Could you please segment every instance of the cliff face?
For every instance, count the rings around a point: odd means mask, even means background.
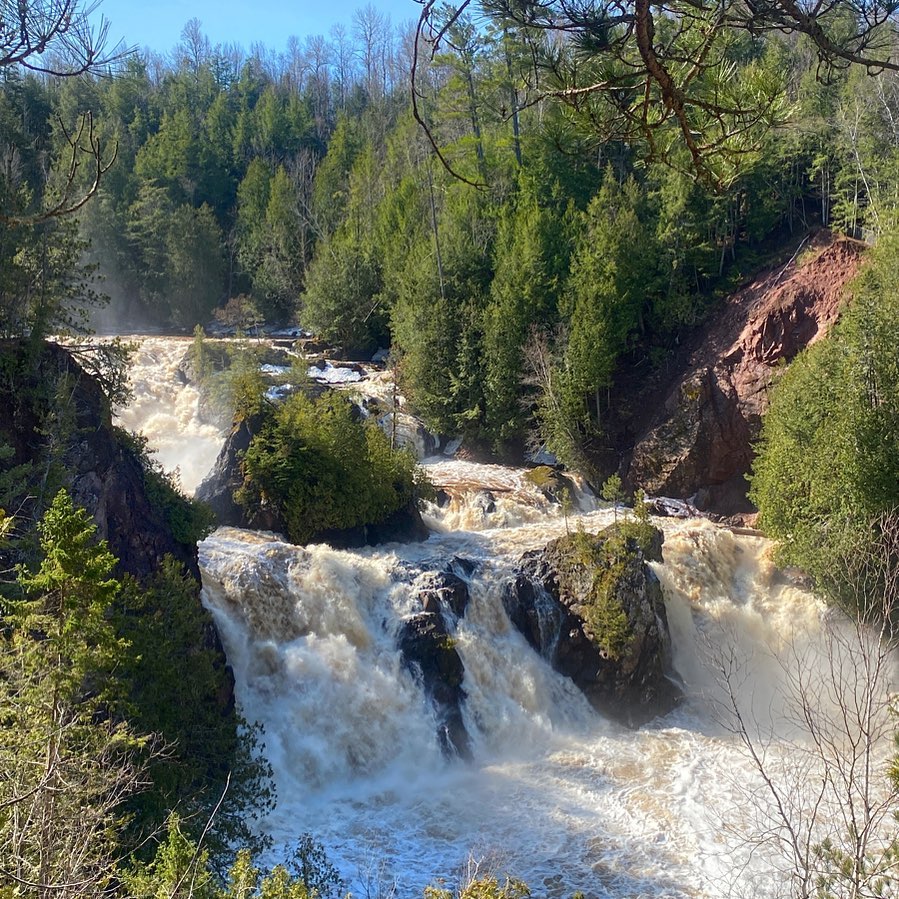
[[[89,510],[97,525],[99,538],[106,540],[119,561],[119,571],[143,579],[153,573],[165,554],[174,556],[199,580],[196,546],[179,542],[173,535],[162,511],[153,504],[145,486],[143,464],[134,447],[113,428],[109,406],[97,380],[85,373],[65,349],[51,342],[37,348],[22,341],[11,341],[0,345],[0,443],[9,447],[0,469],[7,472],[20,465],[31,465],[21,512],[27,515],[41,494],[65,485],[76,503]]]
[[[693,499],[698,508],[725,515],[737,515],[753,511],[746,497],[745,474],[749,471],[753,456],[752,444],[759,434],[762,416],[768,407],[768,390],[779,368],[825,334],[838,317],[846,285],[858,271],[864,248],[860,243],[821,232],[795,261],[761,275],[730,297],[722,314],[718,317],[688,361],[685,369],[670,387],[659,410],[636,441],[627,471],[627,481],[651,494]]]

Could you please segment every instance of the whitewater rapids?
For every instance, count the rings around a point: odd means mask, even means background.
[[[743,746],[727,724],[727,706],[732,692],[764,749],[770,770],[803,810],[806,792],[819,778],[790,705],[798,671],[824,684],[835,663],[827,635],[842,628],[817,600],[773,566],[768,543],[697,520],[655,522],[665,530],[664,563],[655,567],[662,582],[672,638],[674,673],[686,696],[676,711],[634,732],[599,716],[570,682],[556,674],[511,626],[500,597],[521,555],[576,527],[595,532],[614,517],[575,483],[577,513],[567,517],[517,470],[439,459],[427,467],[449,500],[426,511],[435,532],[427,542],[344,552],[323,546],[295,547],[270,534],[220,528],[200,545],[204,601],[213,616],[235,676],[236,699],[246,719],[260,722],[278,793],[277,807],[257,825],[274,840],[268,863],[284,859],[300,834],[309,832],[323,845],[355,897],[418,897],[427,883],[458,884],[473,867],[525,879],[535,896],[567,897],[580,890],[589,899],[717,899],[731,894],[766,899],[789,895],[789,860],[756,838],[771,827],[770,801]],[[421,609],[412,585],[419,572],[438,570],[463,559],[472,600],[453,637],[464,665],[464,720],[472,741],[473,761],[448,760],[439,749],[436,717],[423,691],[402,664],[396,641],[404,620]],[[196,413],[196,398],[175,374],[184,349],[145,342],[132,414],[167,464],[179,464],[185,486],[213,460],[223,436],[206,432]],[[884,784],[892,746],[887,739],[876,754],[872,784]],[[890,731],[888,683],[878,683],[877,707]],[[839,830],[837,809],[815,832],[817,840]],[[731,675],[731,692],[722,687],[722,671]]]
[[[657,566],[665,591],[677,672],[689,697],[677,711],[637,731],[626,730],[598,716],[571,683],[553,672],[510,625],[499,595],[521,553],[565,532],[561,517],[516,527],[438,534],[425,543],[343,553],[323,546],[296,548],[267,535],[223,528],[201,545],[204,591],[235,672],[238,700],[246,715],[264,725],[267,756],[275,771],[279,803],[261,825],[282,852],[300,832],[315,834],[357,894],[373,876],[411,897],[436,878],[455,884],[470,857],[524,879],[538,895],[567,896],[579,889],[587,897],[720,897],[735,889],[742,895],[778,896],[781,860],[762,854],[750,857],[746,835],[758,825],[759,807],[747,808],[747,787],[758,779],[734,735],[716,721],[722,692],[713,661],[715,648],[729,647],[747,668],[736,690],[765,729],[787,714],[779,707],[794,658],[811,663],[821,630],[822,608],[815,599],[785,580],[769,560],[765,540],[738,536],[703,521],[666,523],[665,564]],[[403,619],[417,611],[409,573],[460,558],[476,562],[469,609],[459,625],[456,645],[465,667],[465,722],[473,740],[474,763],[444,760],[435,737],[436,723],[423,692],[402,666],[395,639]],[[606,525],[613,514],[605,510],[577,519],[589,531]],[[788,757],[789,743],[772,745],[777,765]]]

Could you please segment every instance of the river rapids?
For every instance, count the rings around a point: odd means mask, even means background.
[[[656,521],[665,532],[664,563],[659,564],[673,645],[675,677],[686,696],[676,711],[637,730],[628,730],[595,713],[572,683],[554,672],[510,624],[500,596],[522,554],[573,528],[598,531],[616,515],[579,488],[575,512],[566,518],[515,470],[442,459],[425,464],[450,501],[429,508],[430,540],[348,552],[321,546],[296,547],[270,534],[221,527],[199,546],[204,602],[212,614],[235,675],[237,700],[244,716],[264,727],[264,753],[273,768],[278,804],[258,825],[274,842],[268,861],[275,862],[307,831],[323,845],[355,897],[419,896],[426,883],[457,884],[473,871],[520,877],[536,896],[597,898],[791,896],[793,861],[771,792],[746,746],[755,748],[773,785],[788,797],[809,846],[843,829],[839,799],[824,795],[825,770],[797,712],[796,697],[814,696],[813,716],[838,720],[840,689],[855,702],[873,695],[883,734],[888,733],[892,659],[882,677],[863,679],[853,648],[853,629],[772,564],[768,542],[696,519]],[[404,620],[421,608],[412,586],[417,573],[449,567],[465,572],[472,600],[455,633],[464,666],[464,720],[472,741],[473,761],[447,758],[440,749],[434,713],[420,686],[402,665],[396,639]],[[166,466],[180,465],[182,484],[191,490],[212,464],[223,435],[199,419],[196,391],[177,374],[185,342],[158,338],[145,341],[134,368],[134,405],[120,414],[123,423],[144,432]],[[871,797],[886,783],[889,740],[868,753]],[[734,711],[740,712],[748,741],[736,733]]]

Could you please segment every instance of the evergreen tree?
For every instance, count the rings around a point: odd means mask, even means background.
[[[855,596],[865,572],[848,563],[853,560],[862,564],[877,557],[878,519],[899,506],[899,451],[894,437],[899,427],[899,368],[895,351],[895,323],[899,314],[899,241],[894,233],[880,240],[872,260],[855,283],[853,300],[831,336],[813,345],[791,364],[773,392],[754,463],[750,496],[760,509],[760,525],[780,543],[780,558],[787,563],[799,565],[812,575],[820,588],[839,601]]]
[[[12,891],[37,896],[99,896],[113,889],[121,852],[118,830],[123,824],[123,801],[143,788],[144,778],[136,756],[141,743],[123,720],[124,694],[117,668],[128,646],[116,637],[108,616],[121,585],[110,576],[116,559],[95,538],[95,527],[86,512],[75,508],[65,491],[58,494],[38,526],[43,559],[36,572],[19,572],[20,597],[4,601],[5,628],[0,649],[0,847],[0,880]]]
[[[498,446],[508,440],[522,437],[528,413],[522,401],[524,372],[523,348],[533,326],[553,327],[558,319],[558,305],[568,272],[573,224],[572,211],[558,208],[565,201],[538,187],[543,173],[525,170],[520,177],[518,191],[507,205],[499,224],[495,252],[495,270],[491,285],[491,298],[485,314],[486,398],[487,429]]]

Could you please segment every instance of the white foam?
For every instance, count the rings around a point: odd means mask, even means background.
[[[790,619],[806,635],[805,651],[813,656],[821,647],[821,607],[812,597],[778,581],[762,540],[736,536],[704,522],[667,522],[667,562],[658,568],[666,584],[678,672],[690,690],[687,702],[668,717],[634,733],[594,713],[572,684],[552,671],[511,627],[501,604],[501,585],[521,553],[565,532],[563,520],[550,520],[510,529],[437,535],[424,544],[348,553],[321,547],[301,549],[233,529],[220,530],[201,546],[205,591],[235,671],[238,698],[247,716],[262,721],[279,791],[280,803],[263,825],[281,846],[308,829],[314,833],[358,892],[376,860],[398,880],[401,895],[419,894],[422,886],[440,876],[454,882],[471,852],[528,881],[538,894],[566,896],[579,889],[588,897],[720,897],[734,885],[757,897],[779,896],[783,860],[764,847],[751,854],[747,834],[760,825],[764,807],[747,803],[746,791],[761,784],[740,743],[716,718],[715,674],[704,660],[704,646],[739,630],[741,650],[751,659],[742,688],[767,703],[784,690],[783,668],[766,653],[783,644],[783,623]],[[460,556],[476,560],[481,566],[471,585],[472,601],[455,638],[465,666],[465,718],[476,756],[471,764],[445,760],[438,750],[432,713],[425,698],[399,663],[394,637],[402,619],[416,609],[407,567]],[[797,734],[783,732],[769,747],[772,770],[788,780]],[[613,513],[604,510],[581,519],[587,531],[606,525]]]

